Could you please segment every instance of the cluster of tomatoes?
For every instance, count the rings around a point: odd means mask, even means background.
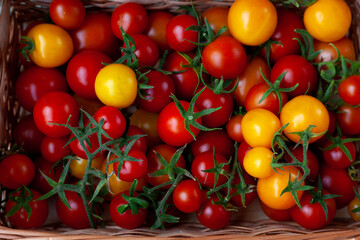
[[[13,226],[21,228],[38,228],[46,221],[48,214],[47,198],[56,196],[56,209],[59,219],[69,227],[80,229],[98,225],[104,220],[104,212],[109,212],[113,222],[123,228],[132,229],[140,226],[146,221],[156,229],[178,221],[182,213],[194,213],[201,224],[212,229],[222,228],[229,223],[232,213],[246,206],[259,196],[263,211],[271,218],[278,221],[294,220],[305,228],[316,229],[323,227],[334,218],[336,210],[349,205],[349,212],[354,219],[360,220],[356,178],[357,173],[356,136],[360,134],[360,74],[352,41],[345,36],[351,24],[351,10],[344,0],[320,0],[309,3],[303,14],[293,6],[276,8],[270,0],[237,0],[229,7],[211,7],[199,15],[193,7],[181,9],[187,13],[177,15],[164,11],[149,12],[140,4],[131,2],[120,4],[110,14],[86,8],[80,0],[52,0],[49,10],[52,23],[37,21],[28,26],[21,41],[23,70],[16,81],[16,97],[22,107],[30,113],[19,122],[14,131],[14,142],[26,153],[16,152],[4,156],[0,163],[0,184],[7,189],[7,201],[4,213]]]

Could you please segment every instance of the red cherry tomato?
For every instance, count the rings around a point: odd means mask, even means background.
[[[237,157],[241,167],[242,167],[243,170],[244,168],[243,161],[245,156],[248,151],[252,149],[246,142],[247,141],[242,141],[239,146],[237,152]]]
[[[229,137],[234,141],[239,142],[243,141],[243,137],[241,129],[241,123],[243,116],[241,115],[234,115],[234,116],[230,118],[226,125],[226,130]]]
[[[93,115],[94,120],[98,122],[99,123],[103,118],[104,122],[102,128],[109,136],[110,138],[115,139],[121,137],[124,133],[126,129],[126,120],[121,111],[118,109],[114,107],[110,106],[104,106],[97,110],[94,116]]]
[[[66,156],[71,154],[71,150],[69,145],[65,146],[69,139],[69,137],[68,136],[56,138],[46,136],[42,139],[41,144],[41,153],[44,159],[50,162],[56,162],[62,159]]]
[[[335,114],[336,117],[336,121],[340,128],[342,133],[346,135],[355,135],[360,134],[360,107],[353,107],[349,105],[345,104],[338,108]]]
[[[346,103],[350,105],[359,105],[360,103],[360,76],[358,75],[354,75],[347,78],[340,83],[338,89],[339,95],[344,101]]]
[[[182,180],[175,188],[173,194],[173,201],[176,207],[181,211],[187,213],[191,213],[196,211],[200,208],[203,203],[205,199],[205,193],[201,190],[198,182],[193,180]]]
[[[133,144],[132,149],[136,149],[142,151],[140,152],[146,153],[147,151],[148,146],[147,143],[146,136],[142,137],[139,138],[139,139],[135,141],[134,146]],[[127,136],[128,137],[138,135],[146,135],[144,131],[138,127],[131,125],[130,125],[128,129]],[[125,146],[121,149],[124,150],[126,146]]]
[[[199,209],[196,213],[197,218],[202,225],[211,229],[220,229],[224,227],[229,223],[231,216],[231,211],[226,210],[223,205],[217,205],[212,202],[218,202],[218,197],[214,196],[209,199],[206,202],[201,209]]]
[[[41,157],[37,157],[39,158],[36,158],[34,163],[36,168],[35,172],[35,176],[31,184],[31,187],[40,192],[44,194],[48,192],[53,189],[53,187],[49,185],[43,174],[55,181],[58,182],[60,177],[63,170],[63,168],[61,164],[54,167],[54,163],[48,161]]]
[[[248,206],[251,203],[257,198],[257,194],[255,189],[256,183],[253,177],[252,177],[244,171],[243,172],[242,174],[246,185],[252,185],[253,187],[252,191],[249,192],[245,194],[245,198],[244,200],[245,206],[243,205],[242,201],[242,197],[240,194],[234,195],[232,195],[236,193],[237,189],[234,185],[238,185],[239,187],[240,181],[240,177],[236,174],[234,179],[232,183],[232,187],[230,191],[231,196],[232,196],[230,200],[233,205],[240,207],[244,207]],[[226,188],[226,193],[227,193],[227,189]],[[225,194],[225,191],[224,192],[223,194]],[[225,188],[223,188],[224,190],[225,190]]]
[[[88,159],[88,158],[84,149],[81,145],[79,140],[76,137],[75,140],[74,140],[69,144],[72,152],[77,156],[84,159]],[[91,135],[88,138],[90,145],[89,145],[87,141],[84,141],[84,143],[85,147],[90,154],[94,153],[99,147],[99,143],[97,134],[95,133]],[[99,156],[100,156],[101,152],[98,152],[95,156],[95,158]],[[71,134],[69,138],[70,139],[74,138],[74,134]]]
[[[153,40],[149,37],[145,35],[139,34],[132,36],[134,40],[136,46],[135,55],[137,57],[139,66],[140,67],[148,66],[153,67],[157,62],[159,58],[159,49],[155,41]],[[125,48],[126,47],[124,43],[123,48]]]
[[[273,209],[264,204],[265,203],[260,202],[260,205],[264,213],[271,219],[277,221],[291,221],[292,219],[290,212],[290,209],[281,210],[275,209]]]
[[[344,143],[345,149],[346,147],[351,156],[352,161],[348,158],[342,149],[338,146],[328,150],[323,150],[322,153],[323,158],[328,165],[333,168],[343,168],[343,169],[348,167],[355,161],[356,153],[354,142],[346,142],[348,143]],[[324,149],[330,146],[333,142],[329,140],[322,145],[322,149]],[[347,137],[342,137],[343,140],[347,139],[345,138]]]
[[[52,0],[52,1],[49,7],[49,13],[52,21],[56,24],[65,29],[74,29],[80,26],[84,20],[85,18],[85,8],[81,0]]]
[[[135,161],[125,160],[120,170],[119,174],[118,175],[119,162],[115,162],[114,164],[114,168],[115,172],[120,179],[127,182],[131,182],[135,180],[135,179],[139,179],[145,176],[147,172],[148,168],[148,161],[144,153],[138,150],[134,149],[134,150],[129,151],[128,156],[138,159],[140,161]],[[116,158],[116,156],[109,158],[112,160]]]

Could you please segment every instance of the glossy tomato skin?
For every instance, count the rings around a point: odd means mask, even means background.
[[[218,110],[202,117],[202,121],[204,126],[212,128],[216,127],[220,127],[228,122],[229,119],[233,110],[233,99],[230,93],[223,93],[217,94],[212,90],[206,87],[204,87],[198,91],[200,91],[205,88],[205,89],[200,95],[195,103],[195,105],[199,111],[212,108],[216,108],[221,107]]]
[[[141,5],[137,3],[128,2],[120,5],[113,11],[111,18],[111,26],[112,30],[116,37],[122,40],[123,39],[120,27],[129,35],[140,34],[144,32],[147,26],[148,22],[148,15],[146,9]]]
[[[193,137],[185,128],[184,118],[181,115],[174,102],[171,102],[162,109],[158,118],[157,123],[157,127],[158,133],[162,141],[169,145],[179,147],[194,141]],[[195,137],[199,134],[200,130],[190,125],[190,130],[194,133]],[[186,111],[189,107],[189,102],[184,101],[180,101],[180,103]],[[201,118],[199,118],[195,121],[200,124],[202,123]],[[195,106],[194,112],[198,112]]]
[[[149,37],[145,35],[141,34],[137,34],[132,36],[135,42],[136,47],[135,54],[135,55],[139,61],[138,63],[140,68],[141,67],[147,66],[154,67],[157,62],[159,58],[159,49],[155,41],[153,40]],[[122,48],[126,48],[125,43]]]
[[[191,26],[197,26],[198,24],[196,18],[190,15],[177,15],[171,19],[167,25],[166,30],[166,38],[170,48],[176,51],[183,52],[187,52],[192,50],[196,48],[196,45],[190,42],[198,42],[198,32],[191,30],[184,30]]]
[[[310,172],[308,176],[307,175],[307,179],[315,181],[317,181],[318,176],[319,172],[319,162],[316,156],[312,151],[308,149],[306,154],[307,158],[307,165],[309,168]],[[300,144],[300,146],[296,148],[290,148],[290,150],[291,152],[298,161],[303,162],[303,149]],[[285,160],[290,163],[294,162],[293,158],[287,153],[285,155]],[[300,171],[303,175],[303,170],[299,168]]]
[[[65,225],[74,229],[84,229],[90,227],[90,223],[86,213],[85,207],[82,199],[76,192],[66,191],[65,190],[65,194],[71,208],[70,210],[63,202],[62,202],[60,198],[57,199],[56,204],[56,211],[58,216],[62,223],[66,224]]]
[[[76,138],[69,144],[72,152],[76,155],[81,158],[87,159],[88,158],[84,149],[77,138]],[[85,146],[85,147],[90,154],[94,153],[99,147],[99,143],[98,138],[96,132],[88,137],[88,139],[90,143],[90,145],[85,141],[83,142]],[[69,140],[75,137],[74,134],[71,134],[69,138]],[[98,152],[95,157],[96,157],[100,156],[101,152]]]
[[[35,104],[41,96],[49,92],[54,91],[59,91],[68,92],[68,87],[64,75],[58,70],[54,68],[44,68],[37,66],[33,66],[28,68],[22,72],[16,82],[15,90],[17,98],[19,101],[20,105],[28,111],[32,112]]]
[[[323,187],[333,194],[337,194],[341,196],[335,198],[337,209],[340,209],[348,205],[354,197],[355,195],[353,188],[356,188],[357,183],[351,179],[347,173],[347,169],[338,169],[332,168],[325,164],[324,163],[320,169],[320,175]]]
[[[354,105],[355,106],[360,104],[360,76],[358,75],[354,75],[347,78],[340,83],[338,89],[339,95],[344,102],[350,105]]]
[[[69,116],[71,116],[69,123],[72,126],[77,126],[79,118],[80,112],[78,105],[74,98],[68,94],[63,92],[51,92],[42,96],[37,102],[34,107],[33,115],[35,123],[41,132],[48,136],[55,137],[61,137],[70,134],[70,130],[62,126],[53,125],[52,123],[66,124],[68,120]]]
[[[228,136],[234,141],[239,142],[243,141],[243,137],[241,129],[241,123],[243,116],[241,115],[235,115],[230,118],[230,119],[226,124],[226,131]]]
[[[250,175],[256,178],[265,178],[270,176],[275,173],[271,166],[272,158],[273,154],[272,150],[269,149],[265,147],[255,147],[248,152],[247,152],[243,160],[243,163],[245,171]]]
[[[54,168],[54,163],[48,161],[41,157],[37,157],[34,162],[36,168],[35,172],[35,176],[32,182],[31,183],[31,187],[39,192],[44,194],[48,192],[54,188],[50,186],[45,178],[41,173],[41,172],[53,180],[57,182],[58,182],[61,174],[63,170],[63,168],[61,164],[55,167]]]
[[[0,163],[0,181],[1,185],[7,188],[12,189],[16,189],[23,185],[27,185],[31,183],[35,175],[35,166],[33,162],[30,158],[23,154],[13,154],[4,158]]]
[[[224,32],[219,36],[231,36],[228,25],[228,19],[229,8],[227,7],[221,7],[215,6],[217,7],[212,7],[206,10],[202,13],[202,17],[205,21],[205,17],[206,18],[211,27],[215,34],[217,34],[221,28],[225,26],[227,28],[225,32]]]
[[[333,219],[335,215],[336,211],[336,203],[334,198],[326,199],[324,200],[326,205],[328,209],[328,214],[327,219],[322,206],[317,202],[312,204],[311,201],[313,197],[307,190],[303,195],[301,199],[300,204],[302,206],[301,210],[298,206],[293,207],[290,211],[292,219],[296,222],[301,226],[305,228],[313,230],[322,228],[329,224]],[[323,189],[322,195],[326,195],[330,193]]]
[[[264,204],[265,203],[260,202],[260,205],[264,213],[271,219],[277,221],[291,221],[292,219],[290,212],[290,209],[281,210],[273,209]]]
[[[160,112],[165,106],[173,100],[170,97],[171,94],[175,94],[175,86],[173,81],[171,77],[162,73],[158,71],[152,70],[146,76],[148,79],[147,85],[154,87],[152,88],[143,90],[145,99],[138,97],[136,101],[137,105],[142,109],[149,112]]]
[[[28,115],[28,116],[23,117],[20,121],[15,127],[14,134],[14,139],[17,145],[21,147],[29,154],[36,154],[40,153],[40,144],[43,139],[45,136],[37,127],[35,123],[32,115]]]
[[[166,36],[166,27],[167,25],[174,16],[174,15],[168,12],[164,11],[155,11],[149,13],[149,20],[147,28],[145,30],[144,34],[148,36],[156,42],[159,47],[159,49],[161,53],[165,51],[166,50],[170,50],[170,47],[167,41]]]
[[[298,83],[298,87],[292,91],[287,93],[290,98],[307,93],[307,94],[311,94],[315,89],[317,85],[318,79],[317,72],[314,66],[304,58],[300,56],[296,55],[288,55],[278,60],[273,67],[270,80],[273,84],[275,81],[282,73],[287,72],[281,82],[280,85],[281,88],[289,88],[293,87]]]
[[[336,117],[336,121],[339,126],[341,130],[342,134],[349,135],[355,135],[360,134],[360,107],[353,107],[349,105],[345,104],[338,108],[335,114]]]
[[[68,136],[67,136],[56,138],[46,136],[42,139],[41,144],[41,153],[44,159],[50,162],[54,163],[60,160],[66,156],[71,154],[71,150],[69,145],[65,146],[69,139]]]
[[[35,229],[41,227],[45,222],[48,216],[49,210],[47,200],[42,200],[36,201],[36,199],[40,198],[41,194],[35,190],[30,189],[33,196],[33,200],[28,203],[32,211],[31,215],[28,220],[28,214],[24,208],[20,208],[16,213],[9,218],[10,223],[15,227],[25,229]],[[8,200],[6,204],[5,212],[7,213],[15,206],[15,202]],[[12,195],[15,196],[19,196],[19,191]],[[28,192],[26,196],[30,196]]]
[[[124,161],[124,162],[120,171],[118,175],[119,162],[115,162],[114,164],[114,168],[116,173],[120,179],[124,181],[131,182],[135,180],[135,179],[139,179],[145,176],[147,172],[148,168],[148,160],[144,153],[138,150],[134,149],[129,152],[128,155],[141,161]]]
[[[226,80],[235,78],[244,70],[247,63],[246,53],[241,43],[232,37],[220,36],[204,48],[202,55],[202,60],[205,70],[211,75],[218,79],[222,79]]]
[[[80,26],[84,20],[85,18],[85,8],[81,0],[53,0],[49,6],[49,10],[50,16],[53,22],[58,25],[65,29],[74,29]]]
[[[218,186],[226,182],[227,179],[225,175],[220,174],[218,180],[219,181],[215,184],[215,174],[213,173],[208,173],[203,171],[213,168],[214,168],[214,156],[212,152],[204,152],[206,153],[202,153],[195,157],[192,163],[191,168],[191,172],[194,177],[198,180],[203,187],[213,188],[214,186]],[[227,163],[227,159],[221,155],[217,153],[215,153],[215,157],[218,164]],[[224,171],[229,172],[229,166],[225,165],[223,168]]]
[[[93,117],[95,121],[99,123],[103,118],[104,123],[102,127],[103,130],[108,134],[110,138],[115,139],[119,138],[120,137],[124,134],[127,125],[126,120],[124,116],[120,110],[114,107],[110,106],[104,106],[97,110],[94,116]]]
[[[246,154],[246,153],[252,149],[249,144],[248,145],[246,141],[242,141],[239,146],[237,150],[237,159],[240,164],[240,165],[244,170],[244,166],[243,161]]]
[[[96,77],[99,71],[105,66],[103,63],[111,63],[112,61],[108,56],[101,52],[92,50],[86,50],[78,53],[72,57],[67,66],[66,73],[66,78],[69,85],[72,90],[79,96],[88,99],[97,99],[94,86]]]
[[[188,179],[180,182],[175,188],[172,197],[173,195],[173,201],[176,208],[183,212],[187,213],[191,213],[197,211],[205,201],[205,192],[201,190],[198,182],[193,180]]]
[[[70,32],[74,45],[75,53],[83,50],[94,50],[102,52],[112,57],[116,51],[118,42],[111,29],[111,17],[107,13],[95,12],[90,12],[86,14],[85,19],[81,25],[81,26],[71,31]]]
[[[327,150],[323,150],[322,153],[323,158],[328,165],[333,168],[346,168],[350,166],[355,160],[356,155],[356,151],[355,147],[354,142],[348,142],[343,144],[345,145],[351,156],[352,160],[352,162],[340,148],[341,147],[335,147],[331,149]],[[323,149],[328,147],[333,143],[330,141],[324,142]],[[344,137],[342,137],[343,140],[347,139]]]
[[[206,201],[202,208],[197,211],[196,214],[197,218],[202,225],[211,229],[220,229],[224,227],[229,223],[231,216],[231,212],[226,210],[222,205],[216,205],[212,203],[218,201],[218,199],[216,196],[212,197]]]
[[[191,151],[194,157],[206,152],[210,152],[212,153],[214,149],[216,153],[223,155],[226,159],[229,159],[232,155],[233,157],[234,150],[233,143],[232,141],[226,133],[225,131],[221,130],[215,130],[211,131],[201,131],[195,141],[191,143]]]
[[[134,229],[142,225],[144,222],[146,218],[147,214],[147,209],[141,208],[140,207],[138,213],[134,215],[131,211],[130,209],[126,210],[125,212],[121,214],[118,212],[118,208],[128,203],[122,196],[122,194],[129,195],[129,192],[123,192],[125,193],[120,193],[115,196],[112,200],[110,204],[109,210],[112,221],[117,225],[122,228],[127,229]]]
[[[348,204],[348,212],[351,217],[354,221],[360,221],[360,216],[359,212],[353,212],[353,210],[358,208],[359,206],[360,208],[360,200],[356,197],[354,197],[352,201]]]
[[[314,40],[314,51],[317,51],[322,50],[320,54],[318,54],[314,60],[316,62],[328,62],[337,59],[338,55],[337,52],[333,46],[332,46],[327,42],[322,42],[315,39]],[[355,60],[356,58],[355,50],[353,42],[347,37],[346,36],[341,39],[332,43],[339,51],[341,56],[343,56],[351,60]]]

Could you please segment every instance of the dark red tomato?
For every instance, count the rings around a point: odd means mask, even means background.
[[[97,99],[95,91],[95,80],[98,73],[105,65],[102,63],[111,63],[112,61],[108,56],[101,52],[92,50],[85,50],[73,56],[67,65],[66,74],[67,81],[71,89],[79,96],[88,99]]]
[[[72,152],[77,156],[84,159],[88,159],[88,158],[84,149],[81,145],[79,140],[76,138],[69,144]],[[84,140],[84,144],[88,152],[92,154],[93,153],[99,148],[99,144],[98,137],[96,133],[93,134],[88,137],[88,138],[90,145],[85,141]],[[95,158],[101,155],[101,151],[96,154]],[[69,139],[74,138],[74,134],[71,134],[69,138]]]
[[[217,205],[213,203],[219,201],[217,197],[215,195],[206,201],[206,202],[196,213],[197,218],[201,224],[208,228],[213,229],[220,229],[224,227],[229,223],[231,216],[231,211],[226,210],[223,205]]]
[[[32,112],[35,104],[41,96],[49,92],[58,91],[68,92],[68,88],[65,77],[59,70],[52,68],[44,68],[36,66],[32,66],[22,72],[16,82],[16,87],[15,85],[17,99],[18,99],[21,106],[26,110]]]
[[[5,187],[11,189],[16,189],[23,185],[27,185],[31,183],[35,175],[35,166],[33,162],[30,158],[23,154],[13,154],[4,158],[0,163],[0,184]]]
[[[153,88],[143,90],[143,94],[145,99],[138,97],[137,100],[137,105],[142,109],[148,112],[160,112],[166,105],[172,101],[170,97],[171,93],[175,94],[175,86],[173,81],[171,77],[162,73],[158,71],[152,70],[146,76],[148,80],[146,84],[153,87]]]
[[[164,168],[156,155],[156,152],[160,154],[167,162],[171,162],[170,161],[177,150],[177,149],[171,146],[165,144],[161,144],[152,148],[148,151],[146,155],[148,160],[148,176],[147,174],[146,177],[147,182],[148,182],[153,186],[157,186],[159,185],[170,181],[168,175],[156,176],[149,176],[149,173],[150,174],[156,171]],[[176,164],[176,166],[181,168],[185,168],[185,160],[182,154]],[[162,188],[170,188],[170,185],[167,185]]]
[[[326,199],[324,200],[328,210],[328,214],[327,219],[323,208],[319,202],[311,203],[313,197],[307,190],[303,195],[300,201],[301,208],[295,206],[290,209],[291,216],[293,220],[303,227],[309,229],[313,230],[322,228],[329,224],[333,219],[335,215],[336,211],[336,203],[334,198]],[[323,189],[322,195],[326,195],[330,193]]]
[[[281,42],[279,43],[272,43],[270,49],[270,62],[274,63],[282,57],[289,55],[298,54],[300,53],[300,48],[298,43],[294,38],[302,39],[301,35],[294,32],[295,29],[304,29],[304,25],[301,17],[295,12],[284,8],[279,8],[281,9],[277,9],[278,23],[274,33],[271,38],[271,40]],[[266,59],[266,52],[265,48],[261,51],[261,55]]]
[[[52,21],[57,25],[65,29],[74,29],[80,26],[84,20],[86,11],[84,6],[81,0],[52,0],[52,1],[49,7],[49,13]]]
[[[94,50],[102,52],[110,56],[112,56],[116,54],[118,46],[118,42],[111,29],[111,17],[106,13],[94,12],[87,13],[84,21],[79,28],[75,29],[70,32],[74,45],[75,53],[84,50]]]
[[[144,153],[136,149],[129,151],[128,156],[138,159],[140,161],[132,161],[128,160],[124,161],[124,162],[120,171],[119,176],[118,174],[119,162],[115,162],[114,165],[114,169],[116,173],[117,176],[122,180],[127,182],[131,182],[135,180],[135,179],[139,179],[145,176],[147,172],[148,168],[148,160]]]
[[[330,193],[339,195],[341,196],[335,198],[336,203],[338,210],[348,205],[355,196],[353,189],[357,187],[357,183],[350,178],[348,174],[346,169],[338,169],[332,168],[325,164],[324,163],[320,169],[320,175],[324,189],[327,189]]]
[[[215,174],[213,173],[208,173],[203,171],[208,170],[214,168],[214,160],[213,153],[211,152],[204,152],[206,153],[202,153],[195,157],[192,163],[191,168],[191,172],[194,177],[198,180],[203,187],[213,188],[214,186],[218,186],[226,182],[227,179],[225,175],[219,174],[219,176],[217,184],[215,185]],[[227,163],[227,159],[221,155],[217,153],[215,153],[215,157],[218,164]],[[222,169],[227,172],[229,172],[229,165],[225,165]]]
[[[179,71],[180,73],[171,74],[171,78],[173,79],[175,86],[176,92],[176,96],[180,99],[189,101],[193,96],[198,86],[200,81],[194,69],[190,68],[184,68],[180,65],[186,65],[190,63],[177,52],[174,52],[167,57],[163,68],[167,71]],[[191,52],[186,54],[191,58],[195,58],[195,52]]]
[[[61,164],[53,168],[54,164],[54,163],[48,161],[43,158],[39,157],[35,159],[35,168],[36,166],[35,176],[31,184],[31,187],[42,193],[46,193],[53,189],[48,183],[44,176],[41,173],[41,172],[53,180],[57,182],[58,182],[61,174],[63,170],[63,168]]]
[[[234,153],[234,145],[232,141],[226,133],[225,131],[221,130],[215,130],[211,131],[201,131],[195,141],[191,143],[191,151],[194,157],[195,157],[205,152],[210,152],[212,153],[214,148],[215,148],[215,152],[222,155],[227,159],[229,159]]]
[[[233,110],[233,99],[230,93],[224,93],[216,94],[210,89],[206,87],[202,87],[206,89],[201,93],[196,102],[195,105],[199,111],[212,108],[216,108],[221,107],[220,109],[214,112],[209,114],[202,117],[202,121],[204,126],[212,128],[215,127],[220,127],[228,122],[230,118],[231,114]]]
[[[159,58],[159,49],[155,41],[153,40],[149,37],[145,35],[139,34],[132,36],[135,42],[136,47],[135,54],[135,55],[139,61],[139,67],[149,66],[152,67],[156,64]],[[123,48],[125,48],[126,47],[124,43]]]
[[[242,167],[243,170],[244,168],[243,161],[246,154],[250,149],[251,151],[251,149],[250,145],[247,144],[245,140],[241,142],[238,148],[237,153],[237,157],[241,167]]]
[[[159,136],[166,144],[178,147],[189,143],[195,140],[194,139],[193,136],[186,130],[184,120],[174,102],[171,102],[162,109],[159,115],[157,122],[157,128]],[[196,137],[199,134],[200,130],[190,125],[190,129]],[[180,101],[183,108],[187,111],[189,107],[189,102],[184,101]],[[198,124],[202,124],[201,117],[195,120]],[[197,107],[194,107],[194,113],[198,112]]]
[[[360,76],[358,75],[354,75],[349,77],[342,81],[339,85],[338,91],[340,96],[344,102],[350,105],[359,105],[360,103]]]
[[[56,211],[58,216],[62,223],[63,223],[69,227],[75,229],[82,229],[90,227],[90,222],[87,216],[84,204],[82,199],[76,192],[66,191],[65,190],[65,194],[70,206],[70,209],[62,202],[60,198],[57,199],[56,204]]]
[[[99,123],[103,118],[104,122],[104,125],[103,123],[102,129],[108,134],[110,138],[115,139],[116,139],[122,136],[125,132],[127,123],[125,118],[120,110],[114,107],[110,106],[104,106],[97,110],[94,116],[93,117],[95,121]]]
[[[120,193],[115,196],[111,201],[109,209],[110,215],[111,218],[114,223],[120,227],[126,229],[134,229],[142,225],[145,221],[147,214],[147,209],[143,208],[139,208],[139,210],[137,214],[133,214],[131,210],[132,209],[129,209],[122,213],[123,214],[119,213],[118,208],[126,204],[130,204],[122,197],[122,194],[129,196],[129,192],[123,192],[125,193]]]
[[[187,52],[192,50],[196,48],[196,45],[190,42],[198,42],[198,32],[191,30],[185,30],[191,26],[198,26],[196,18],[192,16],[188,15],[177,15],[171,19],[167,25],[166,30],[166,38],[169,45],[173,50],[181,52]]]
[[[308,149],[306,156],[307,156],[307,166],[309,167],[310,173],[307,178],[311,180],[317,181],[319,170],[319,162],[316,156],[312,151]],[[303,149],[301,145],[300,146],[294,149],[293,147],[289,148],[291,152],[298,161],[303,162]],[[293,163],[294,161],[292,157],[287,153],[285,153],[285,160],[290,163]],[[300,170],[303,175],[303,171],[301,168]]]
[[[228,136],[234,141],[239,142],[243,141],[243,137],[241,129],[241,123],[243,116],[241,115],[235,115],[230,118],[226,125],[226,131]]]
[[[175,188],[173,194],[173,201],[175,206],[181,211],[187,213],[191,213],[197,211],[205,201],[205,193],[204,191],[200,189],[200,185],[197,181],[191,180],[187,179],[189,180],[184,180],[179,183]]]
[[[69,139],[69,137],[67,136],[56,138],[46,136],[42,139],[41,144],[41,153],[44,159],[50,162],[54,163],[62,159],[66,156],[71,154],[71,150],[69,145],[65,146]]]
[[[311,94],[317,86],[318,76],[317,72],[314,66],[304,58],[298,55],[289,55],[284,57],[283,57],[276,62],[271,72],[271,82],[274,83],[275,81],[282,73],[287,72],[281,82],[280,85],[281,88],[289,88],[293,87],[298,83],[299,83],[298,87],[294,90],[287,93],[290,98],[307,93],[307,94]]]
[[[132,2],[128,2],[120,5],[113,11],[111,18],[111,26],[112,30],[116,37],[122,40],[121,27],[128,35],[140,34],[144,32],[148,24],[148,15],[146,9],[141,5],[137,3]]]
[[[328,109],[329,117],[330,121],[329,123],[329,127],[326,133],[330,135],[330,136],[334,136],[333,135],[336,129],[336,120],[335,113],[332,111]],[[320,139],[316,141],[316,145],[321,147],[322,149],[322,144],[328,140],[328,139],[326,135],[323,135]]]
[[[245,106],[247,111],[249,111],[256,108],[261,108],[266,109],[272,112],[278,116],[280,107],[279,109],[280,104],[279,99],[276,93],[275,92],[271,92],[267,97],[260,102],[260,101],[267,90],[271,88],[269,86],[266,82],[262,82],[257,84],[251,88],[246,97],[245,102]],[[288,99],[286,92],[282,92],[281,91],[280,96],[282,100],[282,107],[287,103]]]
[[[232,196],[230,200],[233,205],[240,207],[245,207],[247,206],[254,201],[257,197],[257,193],[255,188],[256,184],[256,183],[253,177],[252,177],[244,171],[243,172],[242,174],[246,185],[251,185],[253,186],[252,191],[245,194],[245,206],[243,205],[242,200],[242,196],[239,194]],[[236,185],[240,187],[240,177],[236,174],[235,177],[232,183],[232,187],[230,191],[231,195],[235,194],[237,190]],[[225,193],[224,191],[223,194],[227,194],[228,189],[227,188]]]
[[[147,151],[148,146],[146,138],[146,136],[144,136],[135,141],[134,146],[133,144],[132,149],[136,149],[144,153],[148,152]],[[128,137],[138,135],[146,135],[144,131],[136,126],[130,125],[128,129],[127,136]],[[124,147],[120,150],[123,150],[124,151],[126,146],[122,146]]]
[[[13,227],[24,229],[35,229],[40,227],[44,224],[47,219],[49,211],[47,200],[43,200],[35,201],[42,195],[40,193],[34,190],[30,189],[33,196],[32,200],[28,202],[29,206],[31,210],[31,215],[28,220],[28,214],[24,208],[22,207],[13,215],[8,219]],[[8,200],[6,204],[5,211],[7,213],[15,206],[16,202]],[[14,193],[10,195],[14,196],[20,196],[19,192]],[[26,196],[29,196],[29,193],[27,192]]]
[[[338,146],[328,150],[324,150],[322,153],[323,158],[328,165],[333,168],[346,168],[350,166],[355,160],[356,155],[356,151],[355,146],[353,142],[347,142],[349,143],[344,143],[344,145],[348,150],[351,156],[352,160],[352,161],[348,158],[344,152]],[[328,141],[324,143],[323,148],[326,148],[330,146],[333,142],[329,140]],[[342,139],[346,139],[346,137],[342,137]]]
[[[340,128],[342,133],[345,135],[355,135],[360,134],[360,107],[356,108],[346,104],[344,104],[338,108],[335,114],[336,118],[336,121]]]
[[[149,15],[149,20],[148,25],[144,33],[144,34],[148,36],[152,39],[158,44],[160,51],[160,52],[164,52],[166,50],[170,50],[170,47],[166,39],[166,27],[167,25],[174,16],[174,15],[168,12],[164,11],[154,11],[156,12],[151,12]]]
[[[40,153],[40,144],[43,138],[44,138],[44,134],[37,128],[32,115],[28,115],[21,119],[19,123],[15,126],[14,135],[14,139],[17,145],[21,147],[29,154],[36,154]]]
[[[72,126],[77,126],[79,120],[80,112],[78,105],[74,98],[68,94],[63,92],[51,92],[42,96],[37,102],[34,107],[33,115],[36,125],[41,132],[48,136],[55,137],[60,137],[68,135],[71,131],[67,128],[63,126],[54,125],[53,123],[66,124],[69,118],[69,124]]]
[[[282,210],[274,209],[269,207],[260,201],[260,205],[264,213],[271,219],[277,221],[291,221],[292,219],[290,212],[290,209]]]
[[[211,43],[205,47],[202,53],[202,60],[205,70],[211,75],[218,79],[224,79],[224,80],[236,78],[246,67],[247,61],[246,53],[241,43],[235,39],[231,37],[227,36],[220,36]]]

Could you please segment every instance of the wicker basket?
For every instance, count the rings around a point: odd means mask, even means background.
[[[327,227],[316,231],[305,230],[293,222],[280,223],[268,219],[262,212],[257,201],[246,209],[235,215],[229,225],[221,230],[215,231],[207,229],[197,222],[195,216],[190,216],[183,223],[165,230],[153,230],[146,226],[135,230],[124,230],[114,225],[109,224],[106,228],[78,230],[70,229],[56,223],[47,222],[40,230],[20,230],[7,227],[3,217],[0,212],[0,239],[108,239],[119,238],[123,239],[156,238],[163,238],[170,239],[184,237],[214,239],[229,239],[245,237],[249,239],[257,239],[261,238],[272,239],[286,239],[290,238],[297,239],[347,239],[360,238],[360,224],[351,220],[344,209],[337,213],[336,219]],[[15,98],[14,84],[20,71],[20,65],[17,52],[22,26],[45,12],[48,8],[50,0],[37,1],[33,0],[0,0],[0,51],[1,55],[0,62],[0,105],[0,145],[8,149],[11,147],[13,129],[23,112]],[[360,54],[360,0],[347,0],[353,12],[353,21],[349,36],[354,42],[358,58]],[[165,9],[169,11],[176,12],[179,6],[191,4],[186,0],[135,0],[134,2],[142,3],[147,9]],[[118,5],[129,0],[84,0],[85,4],[102,11],[110,12]],[[228,0],[192,0],[195,7],[200,10],[215,6],[229,6],[234,1]]]

